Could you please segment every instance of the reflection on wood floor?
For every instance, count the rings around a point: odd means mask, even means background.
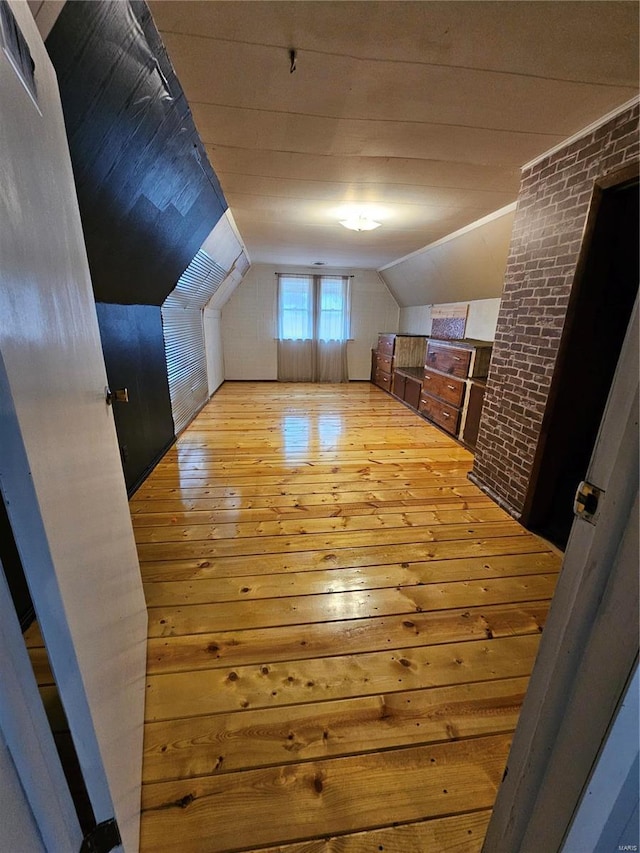
[[[149,644],[141,849],[149,853],[275,850],[291,853],[480,851],[561,561],[547,544],[524,530],[466,479],[472,454],[368,382],[337,386],[266,383],[225,383],[130,502],[149,610]]]

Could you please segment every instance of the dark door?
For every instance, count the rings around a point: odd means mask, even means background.
[[[543,427],[536,478],[532,481],[523,516],[524,523],[563,549],[566,545],[573,518],[573,500],[578,485],[584,479],[638,289],[639,270],[638,265],[638,181],[629,182],[603,191],[587,232],[577,279],[574,285],[559,357]]]

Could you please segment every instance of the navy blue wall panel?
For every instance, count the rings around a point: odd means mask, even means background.
[[[95,298],[106,365],[111,387],[128,387],[131,403],[113,407],[127,485],[132,491],[174,438],[159,307],[228,206],[196,131],[188,105],[145,3],[138,0],[75,0],[66,4],[46,42],[58,78]]]
[[[74,0],[66,4],[46,43],[58,78],[96,301],[124,304],[162,304],[227,206],[216,177],[207,160],[183,92],[166,55],[145,3]]]
[[[129,395],[129,403],[112,403],[127,486],[130,491],[138,485],[153,465],[174,440],[174,430],[170,404],[160,308],[156,306],[127,306],[99,303],[96,307],[109,384],[112,391],[127,387]]]

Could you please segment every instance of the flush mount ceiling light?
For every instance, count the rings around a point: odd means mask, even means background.
[[[359,231],[368,231],[373,230],[383,224],[363,215],[354,215],[344,220],[340,220],[339,224],[350,230]]]

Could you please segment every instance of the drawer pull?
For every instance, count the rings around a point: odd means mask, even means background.
[[[460,358],[462,357],[455,356],[453,356],[454,360],[459,361],[463,360]]]
[[[431,377],[429,376],[425,376],[424,379],[427,380],[431,380]]]
[[[450,414],[448,413],[443,411],[442,414],[445,418],[449,418],[450,416]]]
[[[448,384],[447,383],[447,388],[448,388],[455,391],[456,390],[455,386]]]

